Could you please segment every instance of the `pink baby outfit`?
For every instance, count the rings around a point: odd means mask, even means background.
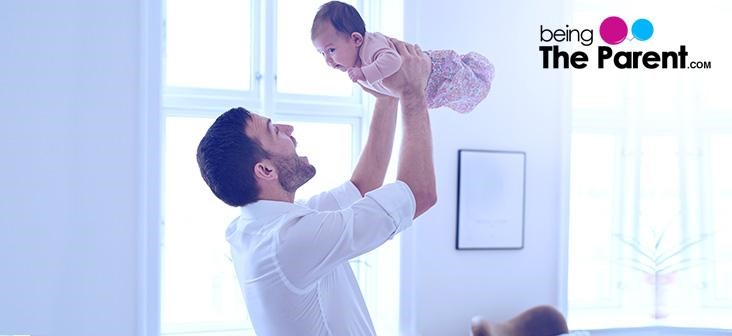
[[[435,50],[424,52],[431,57],[432,65],[432,70],[425,90],[427,98],[428,107],[432,109],[446,106],[460,113],[466,113],[472,111],[487,95],[490,89],[494,74],[494,67],[484,56],[473,52],[464,55],[460,55],[451,50]],[[358,82],[366,87],[387,95],[398,97],[382,84],[382,80],[398,71],[401,65],[401,60],[392,43],[383,34],[367,32],[360,50],[359,55],[366,80]]]

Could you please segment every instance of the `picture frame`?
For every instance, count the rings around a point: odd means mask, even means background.
[[[524,244],[525,193],[526,171],[526,152],[516,151],[485,150],[459,149],[458,154],[457,223],[455,246],[457,250],[507,250],[522,249]]]

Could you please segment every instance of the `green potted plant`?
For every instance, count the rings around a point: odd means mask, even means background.
[[[652,318],[657,319],[662,319],[668,316],[667,306],[665,297],[667,289],[674,281],[678,273],[700,265],[705,262],[704,258],[697,257],[692,254],[692,249],[700,247],[712,234],[703,234],[690,238],[668,239],[668,225],[659,232],[652,230],[650,237],[641,240],[637,236],[629,237],[619,234],[615,237],[629,250],[631,257],[624,260],[625,265],[643,274],[647,283],[653,288],[653,307]]]

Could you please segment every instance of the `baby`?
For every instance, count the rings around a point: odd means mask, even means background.
[[[390,76],[399,70],[401,65],[401,58],[388,38],[377,32],[366,32],[364,22],[356,9],[351,5],[337,1],[331,1],[321,6],[314,19],[311,31],[311,38],[315,47],[324,57],[329,66],[348,73],[351,80],[382,94],[398,97],[382,84],[382,80]],[[435,50],[425,52],[432,60],[432,70],[426,88],[428,108],[435,108],[446,106],[460,113],[470,112],[486,97],[490,89],[494,71],[493,65],[482,55],[472,52],[461,56],[451,50]]]

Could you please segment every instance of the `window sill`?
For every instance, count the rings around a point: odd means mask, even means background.
[[[636,328],[620,328],[604,329],[584,330],[588,333],[587,336],[672,336],[709,336],[730,335],[731,330],[729,329],[692,328],[680,327],[638,327]],[[569,334],[578,333],[577,335],[582,335],[584,334],[577,331]]]
[[[732,335],[732,323],[729,319],[730,309],[707,309],[699,311],[675,312],[673,318],[655,319],[639,311],[631,311],[619,312],[615,310],[596,310],[580,312],[571,312],[569,322],[570,329],[588,331],[592,335],[654,336],[673,335],[705,336],[710,335]]]

